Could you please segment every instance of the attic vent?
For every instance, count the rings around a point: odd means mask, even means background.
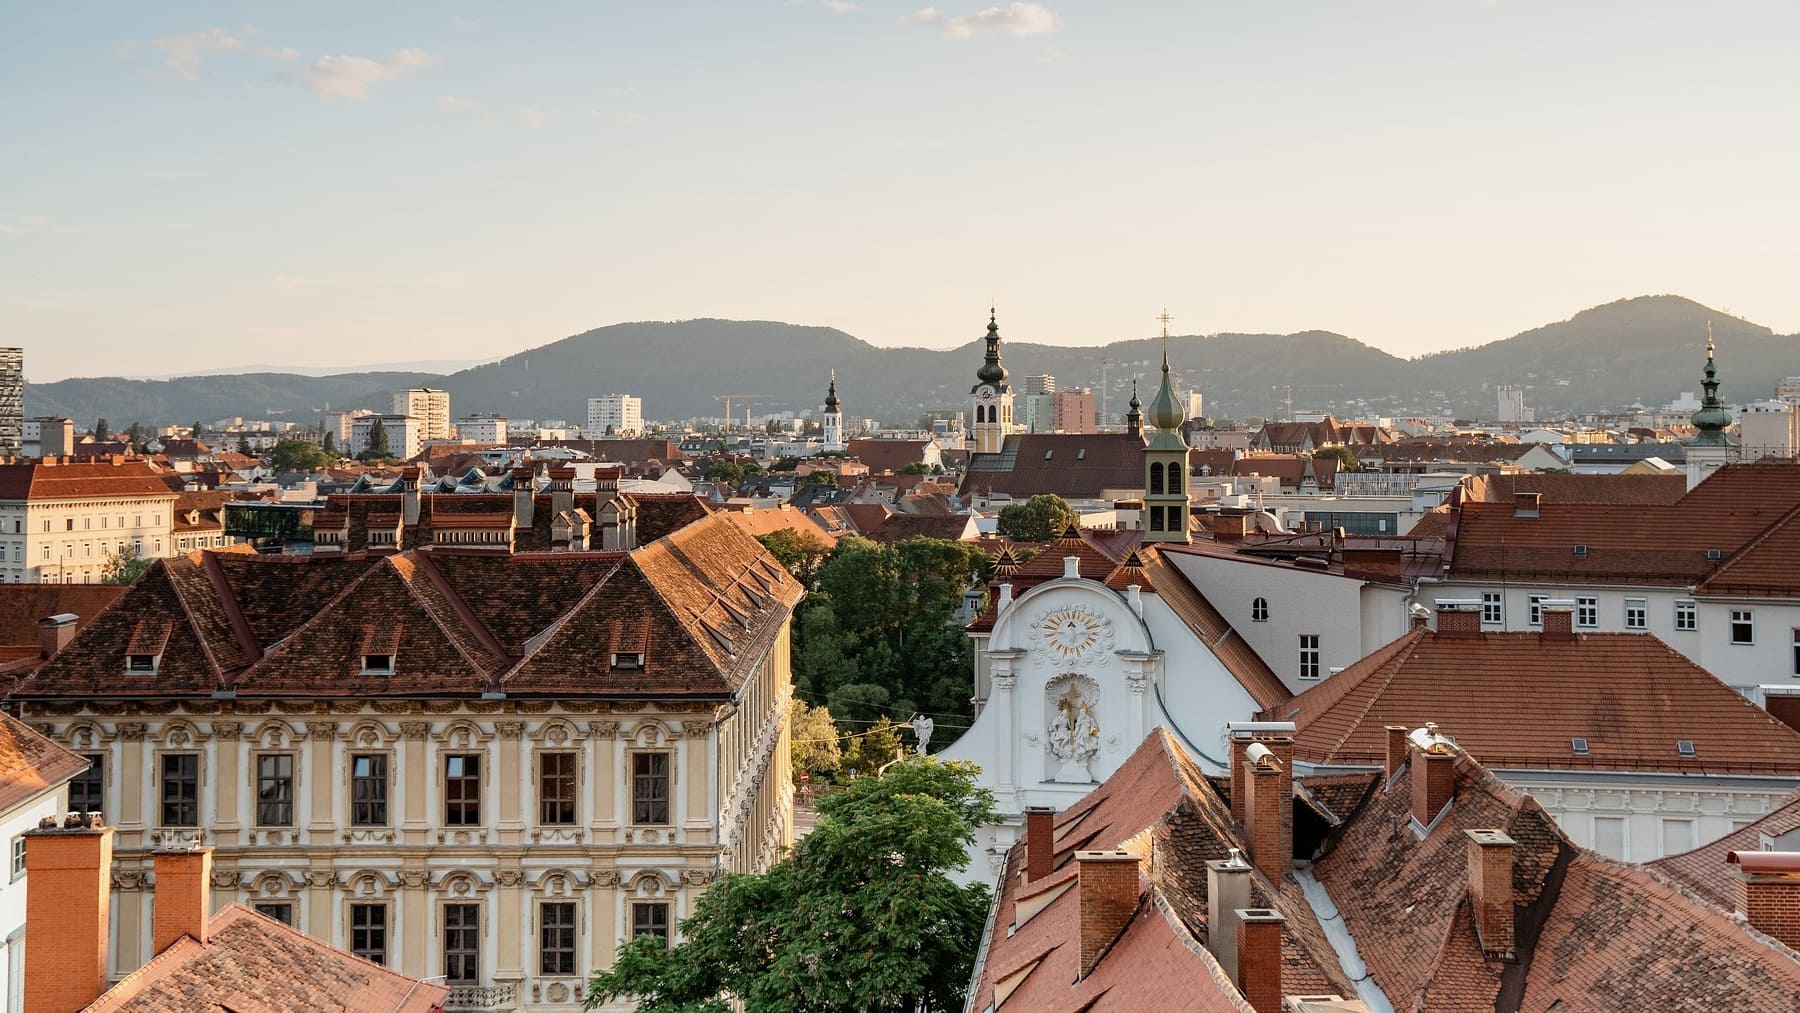
[[[1576,544],[1573,550],[1576,557],[1586,557],[1588,554],[1588,546],[1585,544]]]
[[[1084,460],[1086,451],[1084,447],[1077,450],[1077,460]]]
[[[1710,548],[1706,550],[1706,557],[1708,561],[1716,562],[1722,559],[1722,550],[1718,548]]]
[[[1695,746],[1692,740],[1677,740],[1676,747],[1679,755],[1686,757],[1692,757],[1696,755],[1696,751]]]
[[[1044,454],[1044,460],[1048,460],[1052,459],[1053,449],[1047,449]]]
[[[395,654],[389,653],[385,654],[362,654],[362,666],[360,674],[369,675],[392,675],[395,668]]]
[[[644,652],[614,652],[609,655],[609,668],[614,671],[637,671],[644,669],[645,657]]]
[[[1588,739],[1580,737],[1571,738],[1571,744],[1572,752],[1577,755],[1587,755],[1590,751],[1589,743]]]

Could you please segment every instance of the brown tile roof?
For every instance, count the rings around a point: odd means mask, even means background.
[[[1697,585],[1696,593],[1706,595],[1771,597],[1800,597],[1800,507],[1796,507],[1739,550]]]
[[[647,544],[706,518],[715,512],[703,501],[690,493],[647,493],[638,492],[629,494],[637,509],[637,538],[639,544]],[[583,504],[589,507],[590,514],[595,513],[592,504]]]
[[[0,464],[0,500],[41,500],[146,497],[176,499],[160,472],[144,458],[95,460],[52,464],[24,459]]]
[[[1000,453],[972,455],[959,490],[964,497],[973,493],[1009,494],[1021,500],[1035,494],[1054,493],[1070,499],[1093,499],[1110,490],[1143,490],[1145,479],[1143,439],[1123,433],[1100,434],[1018,434],[1007,436]]]
[[[125,585],[25,584],[0,584],[0,647],[29,646],[34,656],[40,646],[38,621],[53,615],[73,614],[78,617],[77,628],[85,627],[103,610],[127,591]]]
[[[1751,824],[1695,849],[1655,860],[1648,865],[1714,904],[1730,911],[1739,903],[1737,874],[1727,863],[1726,856],[1733,851],[1756,851],[1760,849],[1762,834],[1779,837],[1800,828],[1800,791],[1786,798],[1784,803]]]
[[[1650,634],[1580,634],[1567,641],[1546,641],[1537,633],[1487,633],[1457,638],[1422,629],[1410,632],[1289,702],[1264,711],[1265,719],[1297,722],[1296,756],[1318,763],[1379,765],[1385,757],[1385,725],[1416,727],[1435,720],[1464,747],[1494,767],[1595,770],[1651,770],[1708,773],[1800,774],[1800,735]],[[1590,752],[1577,756],[1570,745],[1573,738],[1586,738]],[[1692,741],[1696,755],[1682,756],[1676,741]]]
[[[1674,504],[1687,494],[1686,476],[1681,473],[1640,475],[1603,474],[1521,473],[1517,474],[1470,476],[1464,480],[1465,498],[1469,501],[1512,503],[1517,493],[1538,493],[1546,503],[1642,506]]]
[[[837,508],[848,521],[856,533],[867,538],[895,513],[889,506],[879,503],[848,503]]]
[[[978,536],[973,530],[973,518],[967,515],[911,514],[894,514],[888,518],[871,533],[866,536],[880,543],[891,544],[915,537],[925,537],[955,541]]]
[[[810,513],[783,504],[777,507],[741,510],[727,510],[722,513],[747,534],[755,537],[783,530],[791,530],[799,534],[811,534],[829,547],[835,546],[837,539],[814,519]]]
[[[878,475],[885,473],[897,473],[909,465],[922,463],[929,440],[873,439],[851,439],[846,446],[847,452],[869,467],[871,473]]]
[[[624,438],[616,439],[588,440],[584,439],[535,441],[534,446],[559,447],[578,450],[590,455],[597,461],[618,462],[636,466],[640,466],[656,462],[668,463],[686,460],[686,456],[673,441],[649,438]]]
[[[8,714],[0,713],[0,813],[4,813],[44,792],[61,784],[89,766],[88,761]]]
[[[87,1007],[88,1013],[227,1013],[287,1013],[301,1009],[323,1013],[434,1013],[449,995],[447,986],[409,977],[356,957],[234,902],[210,918],[206,944],[184,936]]]
[[[17,694],[29,698],[206,696],[227,688],[245,696],[473,695],[495,690],[615,696],[727,695],[738,687],[783,628],[802,591],[790,574],[726,518],[714,516],[628,553],[495,554],[428,549],[378,556],[269,557],[239,552],[201,552],[157,563],[62,653],[22,682]],[[607,654],[627,640],[649,644],[644,670],[609,674]],[[132,646],[167,640],[155,675],[126,675],[124,662]],[[361,675],[363,654],[387,652],[393,650],[393,673]]]

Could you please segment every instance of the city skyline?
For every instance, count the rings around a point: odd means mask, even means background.
[[[1604,5],[1297,3],[1280,10],[1167,5],[868,2],[529,9],[325,6],[302,13],[215,5],[22,11],[0,52],[15,157],[0,169],[0,308],[36,382],[74,375],[162,375],[219,363],[486,360],[616,321],[715,317],[832,325],[878,346],[952,347],[979,337],[978,312],[997,300],[1009,339],[1073,346],[1153,333],[1155,307],[1171,305],[1181,332],[1334,330],[1401,356],[1496,340],[1616,298],[1671,291],[1788,333],[1800,329],[1800,299],[1784,281],[1777,238],[1800,224],[1800,208],[1766,201],[1800,142],[1768,129],[1800,85],[1781,49],[1800,26],[1800,11],[1773,3],[1635,5],[1625,20]],[[1754,158],[1718,154],[1720,137],[1754,138]]]

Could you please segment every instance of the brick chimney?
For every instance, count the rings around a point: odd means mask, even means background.
[[[103,825],[99,813],[66,816],[61,823],[48,816],[37,829],[25,832],[27,870],[24,1008],[36,1013],[76,1013],[97,999],[107,988],[113,830]]]
[[[529,530],[534,524],[535,490],[535,470],[529,466],[519,466],[511,470],[511,481],[513,485],[514,517],[515,528]]]
[[[1739,866],[1740,893],[1739,906],[1751,927],[1776,939],[1791,948],[1800,948],[1800,852],[1734,852],[1727,854],[1727,863]]]
[[[1500,829],[1471,829],[1464,832],[1468,838],[1469,888],[1479,942],[1485,955],[1491,959],[1514,960],[1515,934],[1513,892],[1513,859],[1515,842]]]
[[[403,523],[409,527],[418,524],[421,510],[421,475],[419,467],[411,466],[401,469]]]
[[[1384,766],[1384,777],[1391,780],[1406,763],[1408,754],[1407,727],[1398,725],[1389,725],[1385,727],[1386,739],[1386,746]]]
[[[207,938],[207,926],[210,916],[210,880],[213,848],[209,846],[161,848],[154,853],[153,952],[159,954],[185,935],[204,943]]]
[[[1437,631],[1438,636],[1444,638],[1478,638],[1481,632],[1479,606],[1459,601],[1451,602],[1441,601],[1436,603]]]
[[[1292,769],[1293,743],[1291,737],[1261,739],[1245,749],[1246,820],[1245,828],[1251,849],[1251,858],[1257,869],[1278,885],[1292,867]]]
[[[1243,996],[1258,1013],[1281,1013],[1283,998],[1281,962],[1283,915],[1272,909],[1255,908],[1235,910],[1238,931],[1236,981]]]
[[[1046,806],[1032,806],[1026,808],[1026,882],[1034,882],[1051,875],[1054,870],[1054,808]]]
[[[1215,541],[1241,541],[1250,530],[1253,519],[1250,515],[1242,513],[1221,513],[1211,518],[1211,528]]]
[[[1208,948],[1234,985],[1238,985],[1237,930],[1237,910],[1252,904],[1250,864],[1244,861],[1238,849],[1232,848],[1228,859],[1207,861]]]
[[[62,613],[38,620],[40,640],[41,657],[48,660],[69,644],[75,634],[78,617],[70,613]]]
[[[1567,642],[1574,640],[1573,623],[1573,609],[1564,603],[1553,604],[1545,602],[1540,604],[1542,623],[1541,641],[1546,642]]]
[[[1079,978],[1086,978],[1105,951],[1120,934],[1136,911],[1139,897],[1139,859],[1129,851],[1116,849],[1108,851],[1077,851],[1080,948]]]
[[[1427,725],[1425,729],[1417,731],[1410,738],[1412,749],[1409,757],[1413,797],[1412,816],[1421,827],[1429,827],[1452,797],[1454,789],[1454,756],[1449,746],[1440,740],[1435,731],[1435,725]]]

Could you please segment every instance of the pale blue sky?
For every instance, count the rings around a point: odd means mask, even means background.
[[[715,316],[833,325],[878,344],[953,345],[979,336],[992,297],[1009,338],[1079,344],[1150,334],[1165,303],[1179,331],[1334,329],[1402,355],[1495,339],[1617,297],[1675,291],[1786,331],[1800,330],[1792,246],[1800,227],[1800,3],[1715,0],[1248,0],[1154,3],[1048,0],[1044,2],[666,3],[7,4],[0,24],[0,343],[26,346],[29,376],[152,374],[256,362],[340,364],[499,356],[609,322]]]

